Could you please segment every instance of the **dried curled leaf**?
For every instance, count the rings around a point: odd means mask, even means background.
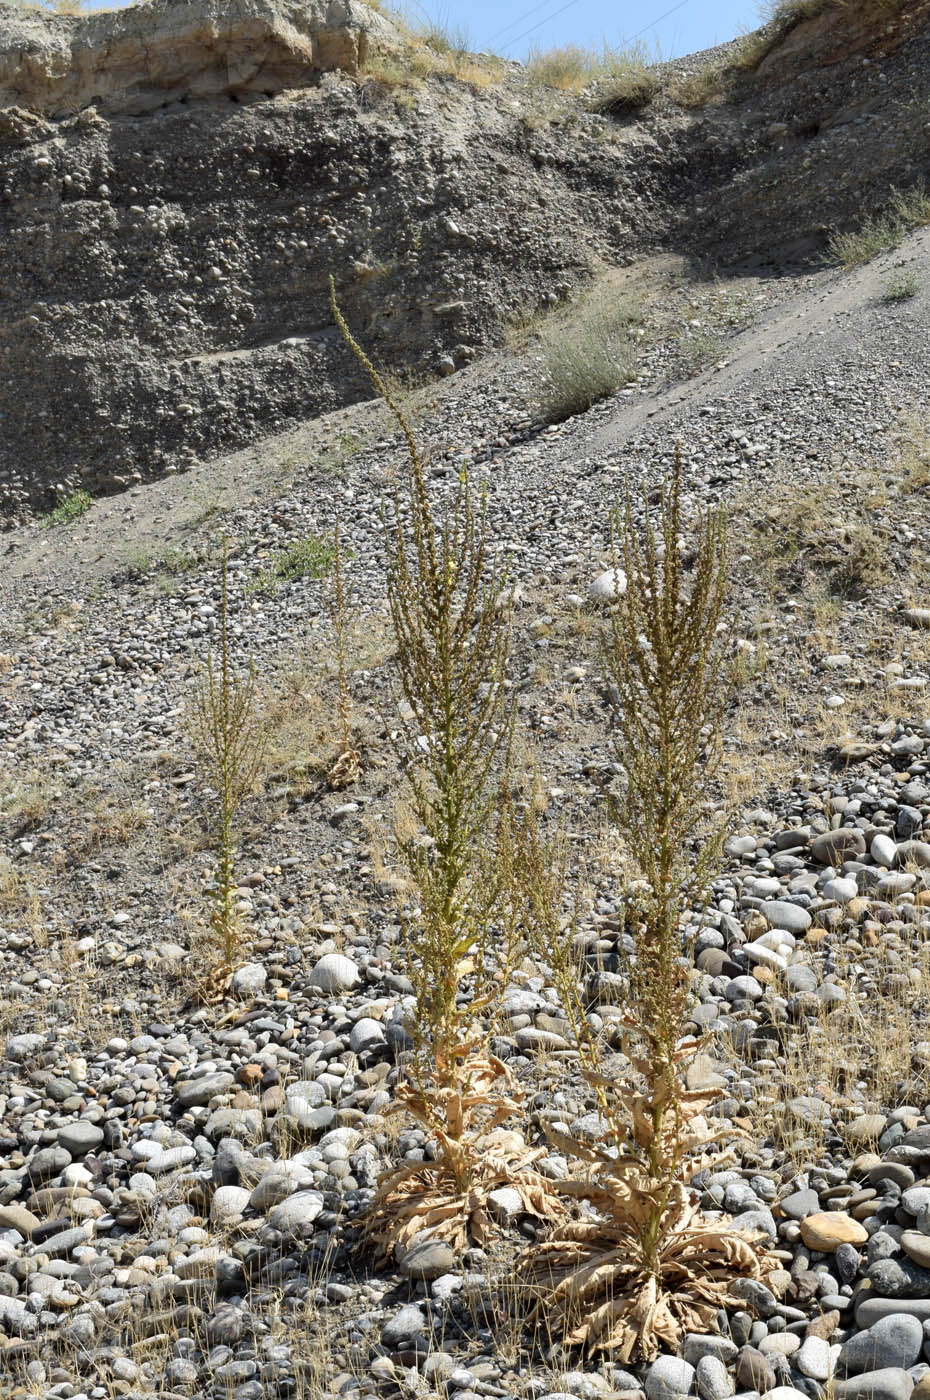
[[[383,1260],[402,1254],[415,1239],[442,1240],[459,1253],[470,1244],[483,1245],[498,1228],[488,1205],[488,1196],[504,1185],[515,1189],[520,1196],[524,1213],[539,1219],[557,1222],[566,1220],[567,1212],[552,1183],[531,1168],[544,1150],[524,1148],[521,1153],[510,1150],[486,1151],[469,1163],[469,1179],[464,1189],[460,1188],[450,1158],[407,1165],[384,1175],[362,1225],[361,1248],[375,1247]]]
[[[359,750],[348,746],[339,755],[327,774],[327,782],[330,789],[336,791],[344,789],[355,784],[359,779],[361,770]]]
[[[669,1205],[675,1226],[666,1232],[658,1257],[658,1274],[641,1268],[637,1232],[648,1217],[646,1191],[630,1202],[628,1218],[570,1221],[556,1228],[547,1240],[522,1252],[514,1265],[517,1275],[528,1291],[530,1324],[546,1326],[550,1334],[566,1344],[583,1346],[585,1352],[610,1351],[623,1363],[635,1357],[651,1361],[661,1349],[677,1351],[684,1333],[711,1331],[718,1308],[736,1303],[729,1290],[736,1277],[762,1278],[777,1262],[764,1253],[758,1241],[717,1221],[704,1221],[682,1192]]]
[[[415,1237],[443,1240],[458,1252],[470,1243],[480,1245],[497,1229],[487,1204],[489,1193],[505,1185],[518,1190],[525,1214],[554,1222],[566,1221],[568,1212],[554,1184],[531,1169],[546,1150],[528,1148],[520,1134],[501,1131],[499,1125],[519,1110],[523,1095],[506,1063],[491,1054],[473,1055],[471,1043],[450,1047],[448,1058],[457,1065],[457,1080],[451,1085],[400,1086],[391,1111],[407,1110],[435,1137],[436,1160],[402,1166],[383,1174],[362,1226],[361,1246],[375,1246],[384,1258],[408,1247]]]

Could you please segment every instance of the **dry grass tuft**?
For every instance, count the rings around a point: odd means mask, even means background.
[[[538,369],[531,379],[532,394],[529,406],[535,417],[544,423],[557,423],[586,410],[636,378],[638,359],[634,329],[642,320],[642,308],[633,300],[615,300],[608,292],[589,296],[567,312],[555,312],[543,319],[538,327]]]

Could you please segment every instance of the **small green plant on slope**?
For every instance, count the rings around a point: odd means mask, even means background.
[[[909,231],[930,223],[930,195],[921,183],[907,191],[893,190],[888,207],[881,213],[865,219],[858,229],[843,233],[835,231],[828,241],[828,254],[835,261],[848,268],[868,262],[880,253],[898,247]]]
[[[615,522],[619,543],[614,566],[627,581],[606,629],[600,656],[614,696],[614,744],[623,786],[607,797],[628,869],[626,929],[633,946],[626,967],[627,994],[621,1041],[627,1071],[609,1073],[562,926],[559,866],[530,829],[519,852],[530,898],[577,1043],[584,1076],[594,1091],[604,1135],[593,1145],[557,1135],[556,1146],[588,1166],[585,1178],[561,1186],[591,1202],[598,1215],[557,1226],[546,1241],[523,1254],[515,1266],[535,1297],[533,1320],[589,1351],[610,1350],[623,1360],[655,1357],[661,1345],[675,1351],[684,1332],[711,1330],[716,1310],[730,1299],[729,1282],[737,1275],[758,1277],[773,1265],[754,1241],[722,1221],[702,1219],[687,1184],[710,1160],[715,1136],[703,1114],[719,1091],[687,1090],[684,1074],[700,1043],[681,1034],[690,1004],[689,960],[684,959],[680,925],[684,909],[700,899],[717,850],[718,829],[707,829],[700,789],[715,764],[726,686],[718,633],[726,580],[724,519],[710,512],[698,521],[696,558],[689,587],[681,557],[681,458],[662,493],[658,522],[645,499],[645,522],[640,540],[629,495]]]
[[[93,499],[86,490],[76,490],[69,496],[61,500],[44,519],[43,523],[47,528],[72,524],[88,511],[93,503]]]
[[[318,581],[327,574],[333,562],[334,549],[331,541],[314,534],[295,541],[273,559],[270,565],[258,571],[248,586],[248,593],[273,594],[284,583],[293,582],[306,576]]]
[[[235,898],[236,822],[242,803],[252,789],[260,769],[264,750],[264,734],[258,715],[256,678],[251,666],[244,677],[234,670],[229,633],[228,547],[223,548],[219,618],[219,655],[209,652],[202,678],[194,696],[191,720],[194,741],[204,775],[216,795],[211,817],[219,853],[212,888],[210,926],[217,940],[221,956],[220,977],[232,973],[241,937]]]
[[[520,1106],[517,1088],[505,1064],[489,1052],[497,973],[507,975],[516,947],[509,804],[506,797],[515,714],[515,695],[506,683],[511,633],[506,611],[495,606],[503,581],[489,569],[489,538],[484,510],[476,511],[466,474],[461,476],[441,524],[436,521],[427,489],[422,460],[408,423],[383,380],[351,334],[337,306],[331,282],[332,311],[339,329],[399,424],[410,456],[406,485],[385,508],[388,601],[397,648],[396,667],[407,716],[394,740],[414,818],[398,839],[418,894],[418,908],[404,910],[402,928],[415,1005],[409,1029],[413,1044],[406,1081],[397,1092],[397,1108],[409,1111],[436,1141],[436,1159],[390,1172],[381,1182],[366,1221],[363,1239],[389,1254],[423,1235],[447,1240],[456,1248],[485,1239],[492,1226],[486,1196],[505,1183],[519,1190],[528,1213],[558,1212],[548,1182],[527,1168],[541,1153],[527,1149],[515,1134],[495,1138],[493,1131]]]
[[[920,291],[920,281],[916,273],[903,273],[890,278],[884,286],[882,299],[888,303],[894,303],[910,299]]]

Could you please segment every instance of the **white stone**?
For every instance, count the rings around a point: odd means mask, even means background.
[[[351,990],[356,987],[361,979],[360,971],[352,959],[338,953],[331,953],[323,956],[317,963],[309,975],[308,982],[322,991],[330,993]]]
[[[858,887],[855,879],[844,877],[835,877],[826,881],[821,889],[821,894],[824,899],[844,904],[856,897],[858,893]]]
[[[897,854],[897,846],[894,840],[884,833],[878,833],[873,839],[870,846],[870,853],[872,858],[877,864],[890,869],[896,864]]]
[[[598,575],[592,580],[589,586],[589,594],[593,599],[603,602],[614,602],[627,591],[627,580],[623,571],[618,568],[609,568]]]
[[[766,966],[776,971],[783,972],[787,967],[787,959],[783,956],[764,945],[755,942],[744,945],[743,952],[749,961]]]
[[[302,1228],[313,1223],[322,1210],[324,1202],[322,1194],[316,1191],[301,1191],[274,1207],[268,1215],[269,1224],[275,1229],[285,1233],[299,1232]]]
[[[833,1349],[825,1339],[815,1336],[809,1336],[803,1342],[794,1360],[794,1364],[801,1373],[817,1381],[825,1382],[832,1376],[835,1363]]]
[[[644,1388],[648,1400],[675,1400],[689,1394],[695,1375],[695,1368],[679,1358],[666,1355],[660,1357],[651,1364],[645,1378]]]
[[[249,963],[239,968],[234,975],[231,983],[233,994],[244,997],[254,997],[261,993],[265,986],[267,979],[267,973],[264,967],[258,963]]]
[[[245,1188],[233,1185],[228,1185],[217,1188],[211,1204],[210,1217],[212,1223],[218,1225],[228,1225],[239,1221],[250,1203],[250,1192]]]

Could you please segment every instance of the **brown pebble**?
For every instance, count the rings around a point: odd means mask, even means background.
[[[830,1310],[811,1320],[806,1330],[805,1337],[817,1337],[827,1341],[829,1340],[839,1325],[840,1321],[840,1312],[836,1310]]]
[[[272,1113],[276,1112],[283,1107],[285,1100],[285,1093],[282,1085],[272,1085],[261,1095],[261,1108],[266,1113]]]

